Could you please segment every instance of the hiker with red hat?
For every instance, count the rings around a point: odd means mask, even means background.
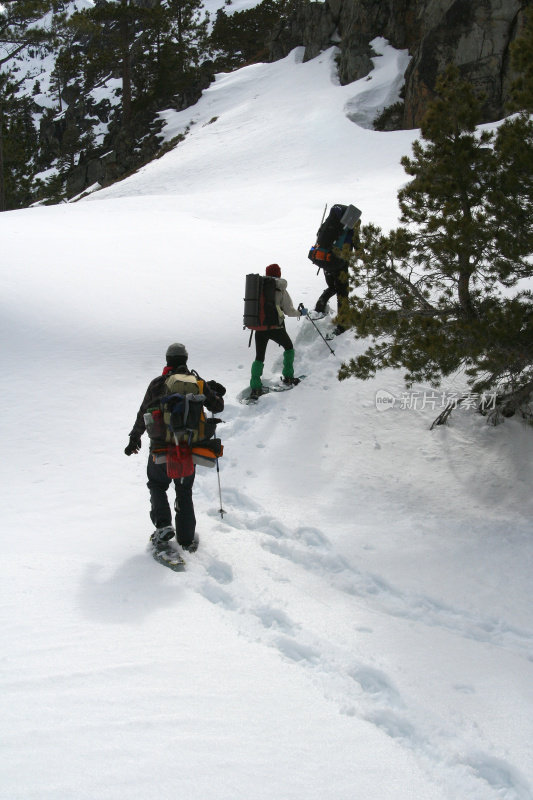
[[[292,341],[286,330],[284,322],[284,316],[297,317],[307,314],[307,309],[302,306],[298,309],[294,308],[292,300],[287,290],[287,281],[281,277],[281,270],[279,264],[271,264],[266,267],[265,275],[275,279],[276,284],[275,301],[279,317],[279,325],[270,327],[266,330],[255,330],[255,336],[256,356],[251,368],[251,398],[258,398],[262,392],[262,385],[261,378],[263,371],[267,345],[270,339],[275,342],[284,349],[282,376],[282,382],[289,385],[300,382],[294,375],[294,359],[295,353]]]

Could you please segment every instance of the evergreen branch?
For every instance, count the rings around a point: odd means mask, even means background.
[[[389,270],[407,291],[413,297],[420,303],[421,309],[427,314],[434,314],[438,313],[437,311],[429,302],[420,291],[416,285],[412,283],[410,279],[402,274],[394,267],[390,267]],[[413,269],[410,273],[413,274]]]

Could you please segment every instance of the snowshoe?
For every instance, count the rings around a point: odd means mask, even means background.
[[[266,394],[270,391],[270,387],[263,386],[259,389],[252,389],[251,391],[249,387],[241,392],[238,397],[240,403],[248,405],[257,403],[260,397]]]
[[[156,549],[166,549],[169,541],[175,536],[175,532],[173,526],[163,526],[165,527],[158,528],[151,534],[150,539],[152,546]]]
[[[276,392],[281,392],[290,390],[297,386],[301,381],[305,379],[306,375],[301,375],[297,377],[287,378],[283,376],[280,376],[280,383],[273,384],[269,387],[269,391]]]
[[[281,382],[288,387],[298,385],[298,384],[301,380],[301,378],[297,377],[291,377],[283,376],[283,374],[280,378]]]
[[[174,543],[170,539],[165,542],[165,540],[157,541],[157,531],[150,536],[149,547],[151,554],[155,561],[169,568],[174,571],[182,571],[186,563]]]

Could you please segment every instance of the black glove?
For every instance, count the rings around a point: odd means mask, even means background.
[[[213,380],[207,381],[207,384],[211,390],[221,397],[225,395],[226,391],[225,387],[219,383]]]
[[[128,456],[138,453],[141,447],[141,442],[140,438],[137,438],[133,436],[130,439],[129,443],[123,452]]]

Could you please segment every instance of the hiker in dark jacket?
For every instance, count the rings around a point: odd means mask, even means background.
[[[176,531],[172,526],[172,515],[167,496],[167,492],[172,481],[167,475],[166,463],[155,463],[152,452],[158,445],[157,440],[152,440],[148,459],[147,472],[151,506],[150,517],[156,529],[152,536],[152,541],[155,547],[171,540],[175,534],[180,547],[194,553],[198,549],[199,538],[196,532],[196,521],[192,496],[192,489],[196,473],[173,481],[176,493],[175,508]],[[129,435],[129,442],[124,451],[127,456],[138,453],[141,447],[141,438],[146,429],[144,415],[165,393],[165,381],[170,374],[193,374],[187,367],[188,352],[183,344],[176,343],[169,346],[166,353],[166,365],[162,374],[151,381],[140,407],[133,427]],[[209,411],[217,413],[223,410],[225,389],[222,385],[214,381],[204,382],[205,406]]]
[[[301,306],[296,310],[287,289],[287,281],[281,278],[281,270],[278,264],[270,264],[265,271],[265,275],[276,279],[276,305],[279,317],[279,326],[272,327],[267,330],[255,330],[255,336],[256,356],[251,368],[251,397],[255,398],[260,396],[262,388],[261,378],[263,371],[267,345],[271,339],[284,349],[282,376],[282,381],[287,384],[294,384],[300,382],[294,376],[294,359],[295,353],[292,341],[287,333],[284,322],[284,315],[300,318],[301,314],[306,315],[308,310]]]
[[[344,302],[348,299],[349,293],[348,271],[350,258],[353,250],[359,245],[359,231],[360,223],[358,222],[355,227],[354,231],[347,231],[345,241],[342,248],[333,247],[332,251],[333,259],[332,264],[334,265],[332,269],[328,269],[327,262],[323,269],[327,286],[316,302],[314,310],[319,313],[324,313],[328,302],[335,294],[337,298],[337,315],[341,313]],[[336,335],[343,333],[346,329],[337,318],[337,324],[334,331]]]

